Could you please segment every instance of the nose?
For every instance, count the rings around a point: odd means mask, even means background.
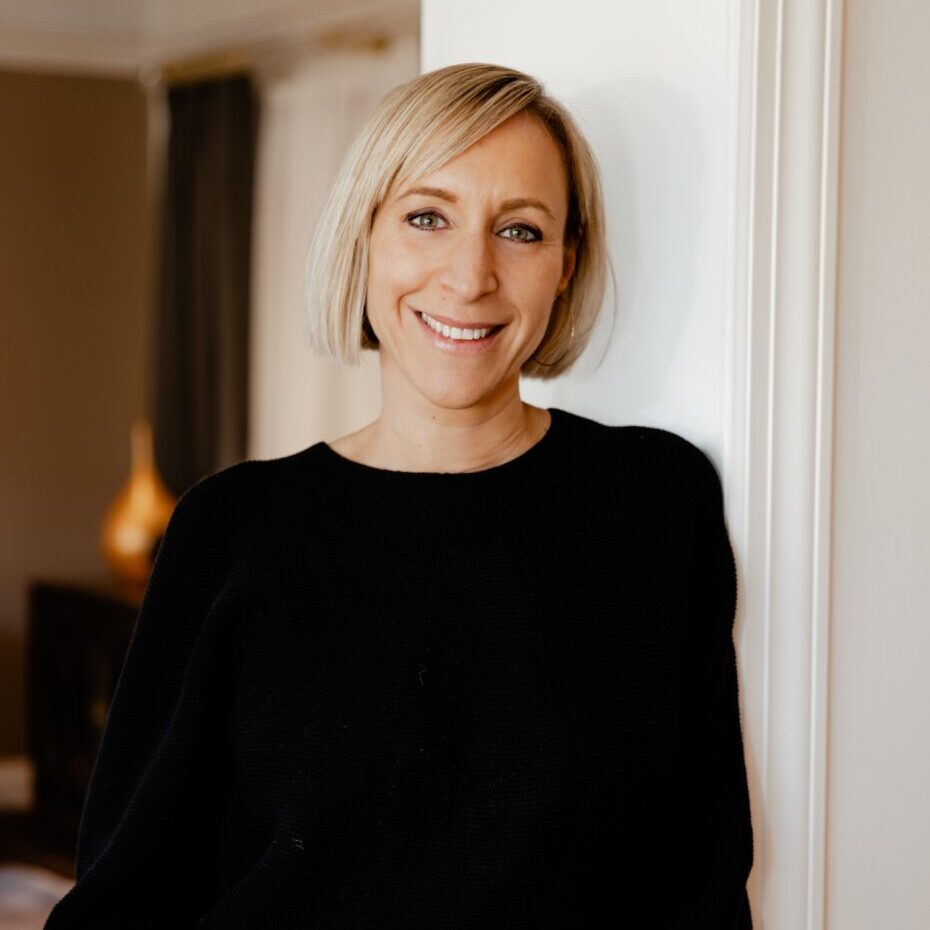
[[[457,301],[464,303],[474,301],[495,290],[498,285],[493,245],[490,235],[484,229],[457,235],[445,252],[439,280],[443,290]]]

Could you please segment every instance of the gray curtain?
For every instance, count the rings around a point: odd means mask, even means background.
[[[172,87],[167,91],[170,124],[164,192],[161,213],[151,409],[156,463],[167,485],[178,495],[200,478],[244,458],[247,450],[248,348],[253,177],[258,116],[258,98],[251,77],[243,74]]]

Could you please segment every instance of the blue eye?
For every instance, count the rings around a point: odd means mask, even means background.
[[[503,236],[510,241],[528,244],[541,240],[541,233],[533,227],[523,224],[513,224],[507,227],[504,231],[516,229],[529,234],[530,238],[517,238],[513,236]],[[429,231],[440,227],[433,225],[425,225],[413,222],[423,217],[439,217],[439,214],[431,210],[427,210],[410,214],[405,217],[405,221],[417,229]]]

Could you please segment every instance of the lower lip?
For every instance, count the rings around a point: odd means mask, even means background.
[[[458,354],[476,354],[487,350],[493,346],[504,327],[502,326],[480,339],[464,340],[458,340],[447,337],[431,328],[420,316],[416,311],[412,311],[416,317],[417,323],[430,339],[433,345],[442,350]]]

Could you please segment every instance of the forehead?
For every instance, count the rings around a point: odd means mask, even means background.
[[[538,118],[530,114],[520,113],[503,122],[461,153],[429,173],[411,175],[405,182],[394,187],[393,194],[398,196],[413,186],[443,187],[457,194],[479,196],[483,194],[502,199],[513,197],[545,197],[555,210],[567,210],[567,179],[563,156],[559,145]]]

